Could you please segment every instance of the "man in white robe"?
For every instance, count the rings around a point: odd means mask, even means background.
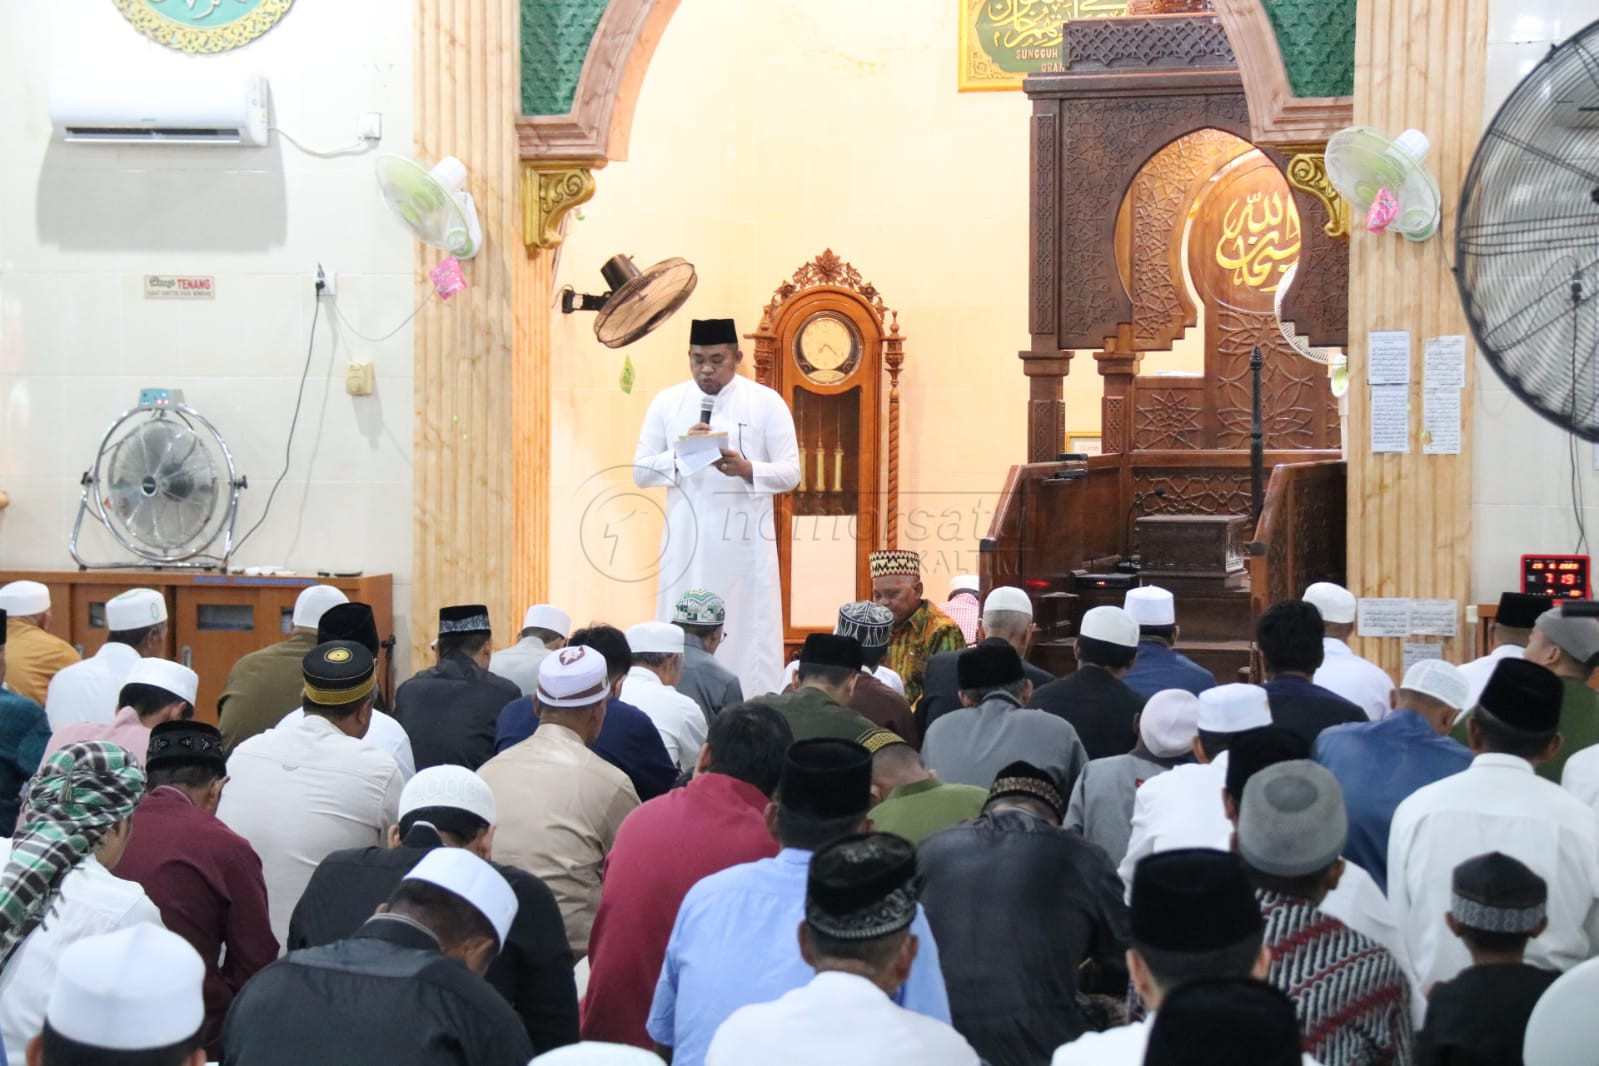
[[[677,599],[691,588],[713,587],[722,591],[728,616],[740,619],[719,648],[718,656],[739,678],[748,696],[777,691],[781,685],[783,620],[772,495],[796,488],[800,475],[797,440],[791,411],[778,393],[736,373],[742,357],[732,319],[695,320],[688,349],[692,379],[659,392],[647,411],[635,453],[634,482],[640,488],[667,486],[666,526],[663,530],[655,618],[670,622]],[[727,444],[714,464],[688,473],[678,459],[675,445],[681,437],[726,432]]]

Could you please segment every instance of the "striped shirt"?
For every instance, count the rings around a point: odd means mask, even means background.
[[[1265,942],[1272,956],[1267,980],[1294,1000],[1303,1038],[1303,1050],[1326,1066],[1408,1066],[1414,1060],[1408,984],[1398,961],[1376,942],[1322,912],[1310,900],[1262,890],[1257,895],[1266,924]]]

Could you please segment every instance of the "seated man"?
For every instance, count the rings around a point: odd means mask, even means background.
[[[1499,599],[1495,616],[1488,621],[1490,653],[1460,666],[1469,686],[1466,707],[1474,706],[1499,660],[1503,658],[1522,658],[1538,617],[1555,606],[1551,596],[1504,591]]]
[[[420,772],[408,782],[401,794],[398,825],[391,827],[385,845],[334,852],[318,866],[292,915],[287,951],[330,944],[354,935],[393,892],[411,868],[436,847],[459,847],[487,860],[498,819],[493,794],[484,779],[462,767],[441,765]],[[518,906],[501,950],[484,975],[518,1014],[532,1046],[539,1052],[570,1044],[578,1039],[578,1011],[572,957],[557,904],[549,888],[532,875],[515,867],[494,865],[515,893]]]
[[[491,653],[488,671],[515,683],[523,696],[530,696],[536,688],[539,665],[550,652],[564,646],[571,629],[571,618],[565,610],[548,604],[534,604],[524,614],[524,624],[515,644]]]
[[[1035,633],[1033,604],[1025,591],[1013,586],[997,586],[991,590],[983,604],[983,612],[977,627],[977,644],[1010,644],[1022,659],[1024,671],[1036,692],[1055,680],[1053,675],[1027,660]],[[940,716],[960,708],[957,661],[964,648],[937,653],[927,663],[923,694],[916,710],[921,739]]]
[[[439,847],[428,852],[405,876],[386,903],[352,936],[329,945],[292,952],[257,975],[236,1000],[225,1024],[223,1061],[232,1066],[344,1066],[357,1062],[383,1063],[387,1066],[420,1066],[447,1063],[469,1066],[525,1066],[533,1053],[522,1025],[510,1006],[481,978],[505,943],[518,908],[515,892],[492,866],[464,848]]]
[[[1307,587],[1302,599],[1317,608],[1325,627],[1323,662],[1312,677],[1314,683],[1356,704],[1374,721],[1387,717],[1392,707],[1393,683],[1386,671],[1376,664],[1355,654],[1346,643],[1356,628],[1358,599],[1350,590],[1331,582],[1316,582]]]
[[[824,738],[794,743],[787,754],[776,799],[767,809],[767,818],[784,849],[776,857],[732,867],[704,878],[690,890],[677,914],[646,1027],[657,1045],[671,1049],[672,1066],[701,1066],[715,1031],[741,1006],[769,1002],[810,982],[813,970],[799,952],[794,931],[804,915],[807,877],[814,850],[862,829],[870,801],[871,758],[863,747],[852,742]],[[936,947],[925,917],[918,912],[910,927],[921,945],[894,1003],[946,1023],[949,1019],[948,1002]]]
[[[1120,1000],[1126,993],[1127,914],[1121,881],[1106,854],[1060,826],[1067,802],[1049,774],[1025,762],[1017,762],[1000,771],[981,817],[933,834],[919,845],[924,905],[939,946],[954,1026],[989,1063],[1041,1062],[1053,1049],[1093,1027],[1080,1006],[1085,994],[1103,994]],[[996,945],[1005,944],[1003,964],[997,964]]]
[[[740,1007],[717,1029],[705,1059],[707,1066],[744,1066],[756,1062],[777,1066],[827,1066],[831,1064],[913,1062],[920,1066],[979,1066],[977,1053],[950,1025],[906,1009],[892,1001],[908,978],[919,949],[918,935],[909,931],[917,916],[916,851],[906,840],[887,834],[868,833],[844,837],[817,850],[808,870],[803,922],[799,926],[799,954],[817,973],[808,983],[771,1002]]]
[[[708,723],[701,706],[675,688],[681,674],[686,636],[682,629],[669,623],[651,621],[633,625],[627,632],[627,640],[632,653],[631,666],[622,687],[621,698],[647,714],[660,733],[669,755],[683,773],[692,772],[705,740]]]
[[[1303,601],[1291,600],[1275,604],[1262,614],[1256,626],[1256,640],[1267,680],[1263,687],[1268,695],[1273,723],[1298,733],[1308,746],[1313,746],[1319,733],[1330,726],[1370,721],[1364,710],[1340,696],[1312,682],[1312,677],[1324,661],[1325,626],[1316,607]]]
[[[45,752],[46,756],[69,744],[90,740],[103,740],[119,744],[143,763],[152,728],[164,722],[193,718],[198,679],[195,672],[177,663],[157,658],[141,658],[130,670],[117,697],[119,709],[110,723],[80,721],[62,726],[54,731]]]
[[[806,638],[799,656],[798,687],[794,692],[758,697],[753,701],[777,710],[788,722],[797,741],[825,737],[843,740],[855,740],[876,729],[876,724],[848,707],[856,686],[862,677],[862,656],[859,642],[852,637],[812,632]]]
[[[10,662],[8,684],[13,691],[42,706],[46,703],[49,683],[60,670],[80,661],[80,655],[70,644],[48,631],[52,617],[50,592],[46,585],[32,580],[18,580],[0,587],[0,612],[5,612]]]
[[[541,723],[534,735],[494,757],[478,771],[492,790],[499,818],[492,846],[493,859],[522,869],[545,881],[559,903],[569,943],[577,957],[585,956],[601,888],[601,870],[623,820],[640,802],[627,776],[588,749],[600,732],[609,692],[606,660],[593,648],[571,643],[541,663],[537,699]]]
[[[1394,696],[1394,712],[1378,721],[1337,727],[1321,732],[1314,747],[1314,759],[1332,772],[1342,789],[1350,825],[1346,856],[1366,870],[1386,893],[1389,831],[1393,815],[1400,803],[1419,788],[1465,769],[1473,758],[1467,748],[1445,735],[1464,706],[1468,684],[1458,669],[1441,660],[1422,660],[1411,667]]]
[[[49,683],[45,705],[52,729],[81,721],[109,725],[121,705],[117,699],[128,673],[141,657],[160,657],[165,650],[168,631],[166,599],[162,593],[148,588],[131,588],[111,598],[104,603],[104,619],[108,631],[104,642],[94,656],[62,668]]]
[[[7,612],[0,609],[0,837],[11,837],[20,808],[20,796],[24,785],[37,770],[50,736],[50,728],[45,711],[39,704],[7,688],[5,684],[7,668]]]
[[[1081,621],[1076,646],[1077,670],[1040,688],[1034,695],[1034,705],[1068,721],[1077,732],[1090,759],[1126,754],[1137,741],[1134,722],[1147,699],[1123,682],[1141,654],[1139,625],[1128,611],[1110,605],[1090,608]]]
[[[472,604],[440,608],[436,665],[413,676],[396,689],[394,715],[409,735],[417,769],[448,763],[476,770],[494,754],[497,720],[503,706],[522,695],[516,684],[488,671],[494,647],[487,606]]]
[[[924,596],[920,558],[915,551],[892,549],[872,552],[869,558],[874,602],[891,609],[894,620],[887,659],[887,666],[903,679],[907,701],[914,707],[922,693],[926,664],[934,655],[944,651],[957,651],[966,647],[967,641],[958,624]]]
[[[1128,687],[1145,699],[1164,689],[1178,688],[1196,694],[1216,685],[1215,677],[1209,671],[1175,650],[1180,633],[1176,620],[1174,595],[1161,586],[1146,585],[1131,589],[1125,594],[1123,607],[1137,622],[1140,633],[1137,660],[1122,680]]]
[[[1088,758],[1074,728],[1066,720],[1030,706],[1031,686],[1022,669],[1020,658],[1012,646],[979,646],[963,652],[958,664],[962,709],[943,716],[928,732],[922,753],[928,767],[945,781],[988,788],[1000,770],[1016,760],[1027,759],[1053,774],[1062,792],[1069,793]]]
[[[674,606],[672,623],[684,631],[684,653],[683,671],[676,687],[700,706],[708,721],[725,709],[744,700],[740,678],[714,657],[725,635],[726,610],[723,598],[705,589],[693,589],[682,595]]]
[[[335,605],[349,602],[344,592],[328,585],[310,585],[298,594],[292,613],[292,632],[288,638],[242,656],[229,672],[218,700],[219,726],[224,738],[225,753],[229,755],[240,743],[279,724],[284,716],[299,704],[303,682],[302,665],[306,656],[321,642],[317,629],[324,613]]]
[[[860,739],[860,743],[873,753],[872,807],[870,816],[874,829],[894,833],[915,844],[940,830],[979,815],[988,799],[988,791],[978,787],[942,781],[926,767],[920,754],[899,736],[884,730],[877,730]]]
[[[1566,617],[1557,607],[1539,616],[1522,658],[1546,668],[1560,678],[1562,693],[1559,729],[1562,740],[1560,747],[1535,768],[1540,777],[1565,784],[1568,789],[1591,802],[1599,793],[1599,754],[1582,754],[1599,743],[1599,695],[1588,684],[1599,661],[1599,619],[1588,617]],[[1466,742],[1465,718],[1457,724],[1452,736]],[[1578,763],[1569,775],[1564,772],[1569,760]]]

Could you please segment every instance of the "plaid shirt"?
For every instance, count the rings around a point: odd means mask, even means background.
[[[976,596],[964,593],[956,596],[939,607],[958,624],[964,636],[966,645],[970,647],[976,643],[977,627],[981,617],[981,609]]]
[[[904,682],[906,699],[913,707],[921,696],[927,663],[933,655],[946,651],[962,651],[967,646],[965,637],[957,622],[934,604],[924,599],[916,611],[893,630],[885,663],[898,673]]]

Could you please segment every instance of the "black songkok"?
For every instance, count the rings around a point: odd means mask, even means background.
[[[1564,691],[1561,681],[1554,673],[1535,663],[1521,659],[1506,658],[1499,661],[1479,697],[1478,706],[1504,725],[1531,734],[1554,733],[1558,728]]]
[[[1461,925],[1484,932],[1531,935],[1546,917],[1547,885],[1543,878],[1514,858],[1496,851],[1470,858],[1453,869],[1450,912]]]
[[[884,833],[866,833],[847,836],[826,845],[814,853],[808,871],[805,920],[812,929],[831,938],[854,941],[876,939],[907,929],[915,917],[917,902],[916,847],[897,835]]]
[[[478,633],[489,633],[491,629],[489,612],[485,605],[477,604],[448,606],[440,608],[438,633],[440,637],[451,635]]]
[[[153,771],[188,765],[199,765],[215,769],[220,774],[226,774],[226,759],[223,751],[221,734],[216,727],[206,723],[194,721],[171,720],[157,724],[151,731],[145,760],[146,770]]]
[[[305,695],[312,702],[326,706],[342,706],[354,703],[368,696],[375,687],[375,657],[362,644],[352,641],[334,641],[318,645],[301,660]]]
[[[735,321],[729,317],[721,319],[696,319],[692,321],[689,344],[695,346],[737,345],[739,341]]]
[[[996,777],[989,791],[988,800],[992,801],[1003,797],[1024,796],[1044,803],[1054,812],[1058,820],[1064,819],[1067,807],[1065,798],[1056,779],[1047,771],[1025,761],[1016,761],[1003,768]]]
[[[318,623],[317,643],[324,643],[337,640],[350,640],[362,644],[375,656],[380,652],[380,638],[373,610],[369,605],[355,602],[334,605],[323,613]]]
[[[863,664],[861,643],[853,637],[824,633],[813,633],[807,636],[801,650],[798,661],[802,665],[837,667],[859,670]]]
[[[984,644],[961,652],[957,660],[958,687],[963,690],[973,689],[977,690],[997,688],[1023,680],[1025,676],[1020,658],[1014,647],[1005,642],[990,645]]]
[[[1511,628],[1524,629],[1533,628],[1539,616],[1554,607],[1554,599],[1546,595],[1510,592],[1505,592],[1500,597],[1495,617],[1495,624]]]
[[[865,747],[852,741],[830,738],[816,738],[795,742],[788,750],[780,776],[779,803],[785,809],[827,819],[858,815],[864,816],[871,804],[872,756]]]
[[[1205,977],[1183,983],[1165,997],[1153,1023],[1143,1063],[1148,1066],[1298,1066],[1302,1062],[1301,1039],[1295,1004],[1283,991],[1263,981],[1245,977]]]
[[[1134,944],[1173,952],[1199,954],[1221,950],[1261,935],[1264,922],[1243,862],[1239,855],[1211,849],[1193,848],[1162,851],[1140,860],[1135,870],[1131,896],[1130,931]]]

